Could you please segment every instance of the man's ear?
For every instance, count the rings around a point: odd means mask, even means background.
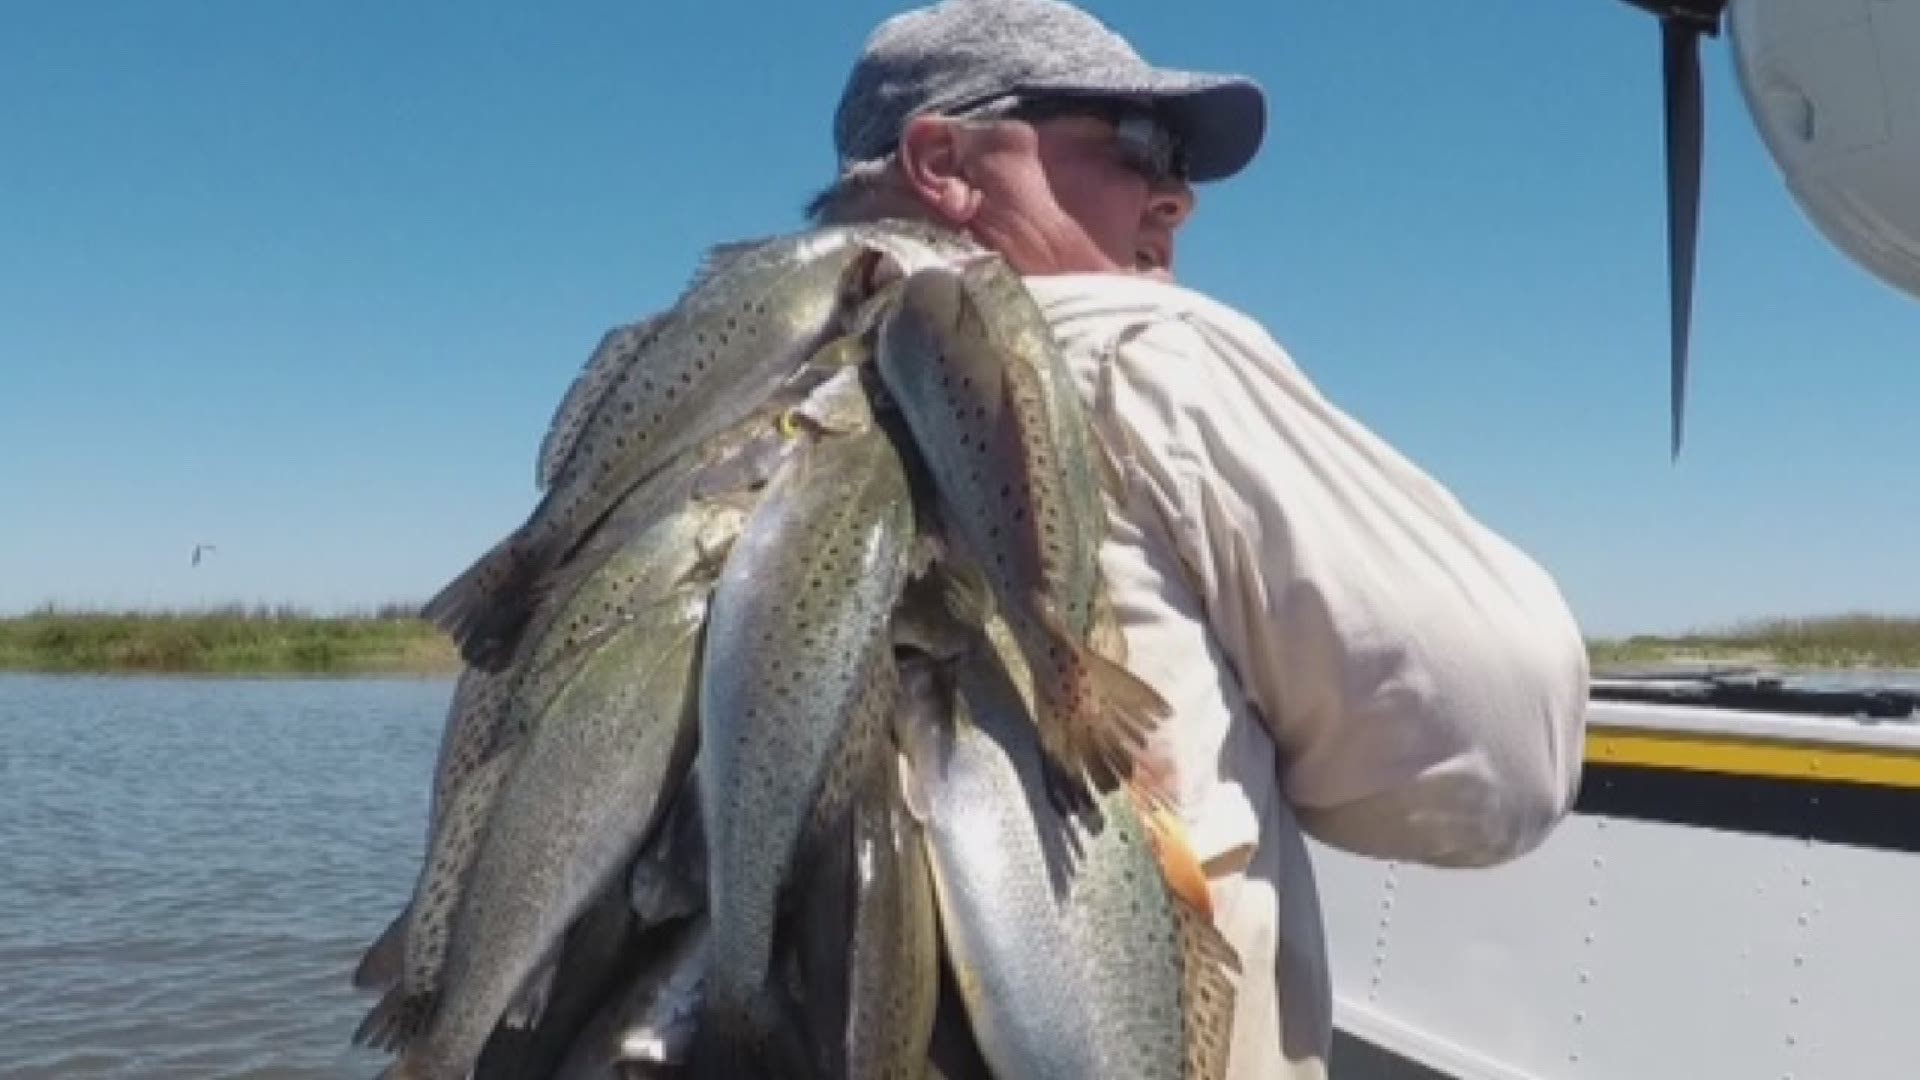
[[[902,132],[899,148],[899,162],[907,185],[920,202],[952,226],[965,226],[976,215],[980,201],[980,192],[966,175],[966,134],[959,124],[945,118],[921,116],[910,120]]]

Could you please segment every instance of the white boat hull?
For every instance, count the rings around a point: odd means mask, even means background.
[[[1920,785],[1906,787],[1903,777],[1920,777],[1920,733],[1911,722],[1877,723],[1596,702],[1583,807],[1539,851],[1493,870],[1445,871],[1352,857],[1318,845],[1314,851],[1333,962],[1337,1024],[1345,1035],[1334,1061],[1334,1080],[1434,1075],[1483,1080],[1570,1078],[1869,1080],[1920,1075]],[[1632,770],[1654,776],[1632,799],[1599,791],[1622,777],[1605,757],[1615,743],[1683,767]],[[1686,757],[1700,753],[1702,735],[1745,774],[1712,773]]]

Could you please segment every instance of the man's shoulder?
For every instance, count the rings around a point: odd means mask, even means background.
[[[1176,283],[1135,275],[1109,273],[1033,276],[1025,279],[1059,343],[1069,354],[1113,357],[1125,350],[1136,354],[1140,363],[1132,365],[1144,373],[1197,375],[1202,370],[1193,364],[1235,371],[1234,380],[1242,385],[1304,386],[1307,377],[1287,352],[1254,318],[1201,292]]]
[[[1023,279],[1048,320],[1062,336],[1134,334],[1160,324],[1189,326],[1208,336],[1223,335],[1240,343],[1277,348],[1262,326],[1246,314],[1210,296],[1180,284],[1139,275],[1112,273],[1031,275]]]

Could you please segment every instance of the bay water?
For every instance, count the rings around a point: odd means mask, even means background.
[[[388,1058],[350,1046],[350,1034],[374,998],[348,984],[359,954],[406,900],[420,858],[430,773],[452,683],[448,680],[216,679],[0,675],[0,1078],[371,1078]]]

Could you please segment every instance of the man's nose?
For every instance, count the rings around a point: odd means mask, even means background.
[[[1190,185],[1183,180],[1170,179],[1156,184],[1149,195],[1148,213],[1156,224],[1171,231],[1179,228],[1192,213],[1195,205],[1196,198]]]

